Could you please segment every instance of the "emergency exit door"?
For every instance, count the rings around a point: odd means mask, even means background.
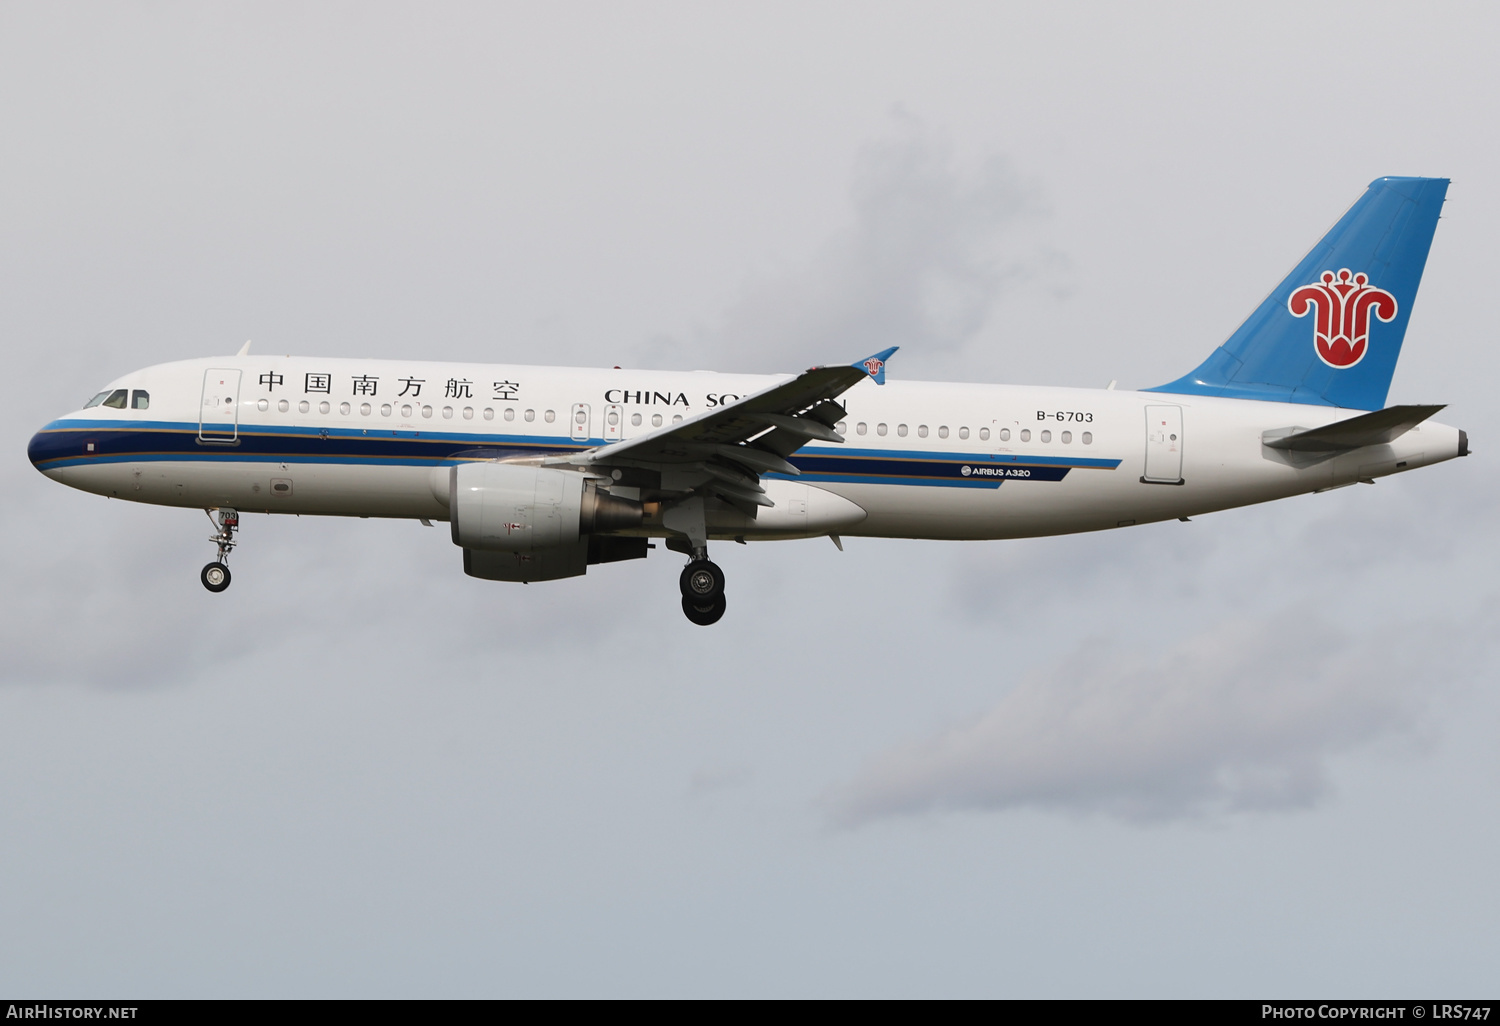
[[[573,404],[571,414],[571,438],[575,441],[588,441],[591,437],[591,421],[590,408],[588,404]]]
[[[624,412],[619,405],[610,404],[605,407],[603,436],[606,441],[617,441],[623,437]]]
[[[1141,480],[1146,483],[1183,484],[1182,459],[1183,445],[1182,408],[1178,406],[1146,406],[1146,425],[1147,429],[1145,471]]]
[[[237,369],[209,369],[205,373],[201,398],[199,440],[209,442],[233,442],[237,440],[238,399],[241,371]]]

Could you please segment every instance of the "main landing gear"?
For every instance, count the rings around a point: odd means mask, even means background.
[[[217,544],[218,550],[216,561],[209,563],[203,567],[200,576],[203,586],[211,592],[218,593],[226,590],[231,581],[231,575],[226,563],[229,553],[236,544],[234,535],[239,526],[239,516],[237,510],[222,508],[217,511],[217,521],[212,511],[207,511],[212,522],[216,523],[217,533],[209,539]]]
[[[689,555],[690,559],[680,578],[683,612],[692,623],[702,626],[711,625],[721,619],[727,609],[724,596],[725,578],[722,570],[708,559],[706,517],[704,498],[694,495],[666,509],[662,517],[665,528],[677,534],[668,538],[668,547]]]
[[[680,578],[683,612],[694,625],[706,626],[715,623],[723,616],[726,609],[726,601],[724,596],[725,578],[722,569],[706,558],[706,551],[694,554],[695,558],[685,567]]]

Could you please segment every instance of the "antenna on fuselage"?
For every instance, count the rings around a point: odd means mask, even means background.
[[[236,356],[244,356],[248,354],[251,346],[251,340],[247,340],[237,352]]]

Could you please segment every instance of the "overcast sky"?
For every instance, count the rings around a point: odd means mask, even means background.
[[[842,4],[0,4],[0,342],[10,367],[0,466],[0,992],[66,996],[483,996],[518,995],[1463,996],[1495,991],[1500,913],[1499,584],[1495,307],[1500,17],[1476,4]],[[715,548],[729,578],[727,618],[705,631],[680,615],[672,553],[530,588],[468,579],[442,525],[246,517],[229,592],[208,596],[196,576],[213,551],[204,514],[109,501],[48,482],[24,458],[28,436],[121,373],[156,362],[234,352],[248,337],[259,352],[791,372],[901,344],[891,376],[1135,388],[1173,380],[1203,359],[1377,175],[1454,179],[1389,401],[1450,403],[1441,419],[1469,430],[1476,456],[1334,493],[1095,536],[987,543],[816,541]]]

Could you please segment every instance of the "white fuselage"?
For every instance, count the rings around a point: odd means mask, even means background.
[[[85,491],[146,503],[255,512],[448,519],[447,468],[463,461],[560,456],[638,436],[785,380],[779,376],[237,355],[170,363],[128,374],[109,387],[148,394],[146,409],[97,406],[60,417],[32,439],[31,458],[46,475]],[[753,518],[726,508],[711,525],[714,537],[789,537],[833,534],[942,539],[992,539],[1073,533],[1176,518],[1334,487],[1446,460],[1462,454],[1459,430],[1429,421],[1388,443],[1324,458],[1298,459],[1261,443],[1264,431],[1323,426],[1354,415],[1332,407],[1160,393],[890,380],[883,387],[866,380],[844,394],[843,445],[814,440],[791,457],[801,476],[767,475],[766,491],[777,505]],[[667,533],[649,516],[642,533]]]

